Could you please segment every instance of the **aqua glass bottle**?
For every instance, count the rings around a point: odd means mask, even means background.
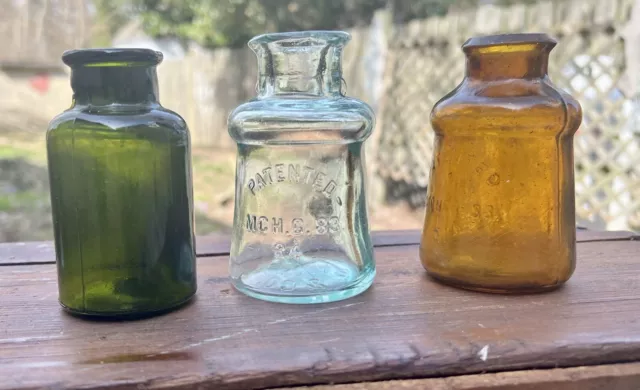
[[[162,53],[141,49],[97,49],[64,52],[63,61],[71,67],[72,107],[52,120],[47,133],[48,159],[58,274],[60,303],[68,310],[76,314],[99,316],[141,316],[169,310],[189,300],[196,292],[196,278],[189,132],[185,123],[179,115],[163,108],[158,102],[156,67],[162,60]]]
[[[362,144],[371,133],[375,116],[366,103],[344,96],[341,63],[342,49],[351,36],[343,32],[294,32],[262,35],[251,40],[249,45],[258,57],[259,75],[257,97],[235,109],[229,117],[229,133],[238,144],[234,228],[230,264],[231,279],[237,289],[251,296],[270,301],[289,303],[318,303],[346,299],[362,292],[370,286],[375,276],[375,266],[368,222],[365,194],[365,174]]]

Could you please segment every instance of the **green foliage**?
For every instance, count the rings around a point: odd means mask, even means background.
[[[414,19],[426,18],[435,15],[441,15],[446,14],[449,10],[454,9],[459,10],[478,6],[480,0],[389,0],[393,13],[393,19],[395,23],[404,23]],[[493,4],[497,6],[508,6],[516,4],[532,4],[541,0],[486,0],[481,3],[488,4]]]
[[[533,4],[538,2],[541,0],[496,0],[493,2],[497,5],[502,6],[507,6],[517,4]]]
[[[205,0],[133,0],[139,8],[145,30],[154,36],[173,36],[195,41],[206,47],[236,47],[244,45],[252,36],[267,32],[289,31],[315,29],[339,29],[368,24],[375,10],[385,5],[386,0]]]
[[[92,26],[93,45],[100,47],[109,47],[112,38],[118,30],[134,17],[139,11],[134,9],[136,0],[92,0],[97,12],[94,17],[94,22]]]
[[[97,10],[97,26],[107,26],[102,35],[113,35],[116,29],[132,18],[138,17],[142,20],[145,31],[153,36],[170,36],[177,37],[185,41],[194,41],[208,48],[242,46],[253,36],[268,32],[345,29],[369,24],[376,10],[386,7],[392,9],[395,23],[402,23],[413,19],[445,14],[450,7],[462,8],[476,6],[479,0],[93,0]],[[495,0],[494,4],[503,5],[524,2],[533,2],[537,0]]]
[[[413,19],[425,18],[434,15],[442,15],[446,13],[451,6],[455,5],[459,7],[472,6],[478,1],[474,0],[398,0],[394,0],[390,2],[393,15],[393,19],[395,23],[403,23]]]

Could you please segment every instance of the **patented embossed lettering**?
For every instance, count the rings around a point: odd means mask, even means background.
[[[261,169],[254,174],[250,174],[246,185],[251,194],[255,196],[258,192],[262,191],[265,187],[281,183],[304,184],[309,185],[316,191],[329,198],[333,196],[338,187],[337,182],[329,177],[325,172],[317,168],[311,167],[306,165],[301,167],[299,164],[290,164],[278,163]]]

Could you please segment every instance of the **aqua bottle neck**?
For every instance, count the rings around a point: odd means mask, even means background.
[[[258,82],[258,97],[262,98],[277,95],[287,95],[292,94],[312,96],[342,96],[342,45],[301,45],[293,44],[288,46],[277,42],[271,43],[263,43],[253,48],[258,58],[259,77]]]
[[[156,70],[156,66],[93,66],[92,65],[72,66],[71,79],[74,105],[86,106],[139,105],[149,105],[158,103],[158,86]]]

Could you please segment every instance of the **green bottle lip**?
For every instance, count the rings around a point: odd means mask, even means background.
[[[62,56],[62,61],[69,66],[106,67],[129,66],[152,66],[161,63],[164,55],[160,52],[149,49],[137,48],[103,48],[101,49],[78,49],[65,51]]]

